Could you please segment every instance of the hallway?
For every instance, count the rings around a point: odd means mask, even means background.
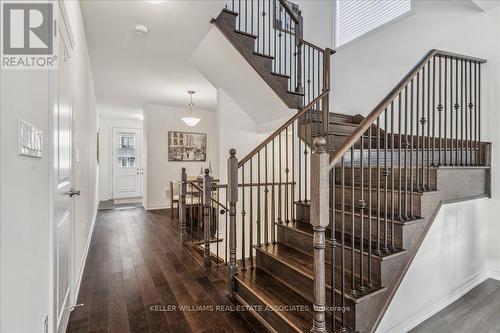
[[[156,332],[254,332],[240,314],[236,312],[206,311],[207,307],[224,306],[232,306],[227,297],[227,285],[225,281],[226,268],[214,269],[209,273],[204,272],[192,256],[182,249],[179,241],[178,228],[171,219],[168,211],[147,212],[140,208],[98,211],[98,214],[77,303],[84,303],[72,312],[68,326],[67,332]],[[179,311],[179,306],[192,306],[191,311]],[[197,311],[195,307],[200,310],[203,306],[205,311]]]

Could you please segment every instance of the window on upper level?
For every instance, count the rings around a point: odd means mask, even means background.
[[[412,7],[411,0],[335,0],[334,20],[335,24],[335,47],[337,48],[346,45],[400,17],[411,12]]]

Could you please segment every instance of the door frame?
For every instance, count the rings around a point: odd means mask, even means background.
[[[55,151],[55,138],[54,134],[55,126],[54,110],[58,107],[59,91],[59,70],[49,70],[48,81],[49,99],[49,140],[48,155],[50,163],[49,184],[50,184],[49,195],[49,223],[50,227],[49,236],[49,307],[47,313],[47,324],[48,332],[57,333],[58,326],[56,270],[57,266],[56,262],[57,258],[56,249],[56,226],[54,218],[54,201],[56,190],[56,179],[54,173]],[[75,41],[70,24],[64,0],[58,0],[54,10],[54,14],[56,18],[56,27],[54,32],[57,39],[64,38],[70,53],[70,57],[74,56]],[[69,285],[68,299],[67,304],[74,304],[77,296],[75,288],[75,278],[76,274],[75,269],[75,239],[74,228],[75,200],[71,201],[71,215],[72,223],[70,234],[69,258],[70,262]],[[71,89],[72,94],[71,103],[71,126],[72,130],[71,143],[71,161],[70,182],[74,185],[75,156],[74,105],[73,86]],[[60,331],[65,331],[68,323],[70,311],[67,316],[61,319]]]
[[[128,131],[137,133],[136,141],[139,143],[138,147],[138,151],[136,155],[136,160],[140,165],[139,177],[140,195],[136,198],[140,198],[144,196],[144,188],[143,184],[144,176],[144,168],[143,149],[144,145],[143,140],[143,129],[136,127],[129,127],[117,126],[119,127],[112,126],[110,129],[110,153],[109,155],[111,160],[109,164],[110,172],[110,200],[119,200],[122,198],[115,198],[115,168],[116,162],[115,139],[115,134],[121,131],[126,132]]]

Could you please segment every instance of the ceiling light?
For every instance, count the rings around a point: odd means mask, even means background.
[[[182,118],[182,121],[188,126],[192,127],[197,125],[201,119],[193,116],[194,110],[195,110],[195,106],[193,102],[193,94],[195,94],[195,91],[188,91],[188,94],[190,94],[190,102],[188,105],[188,113],[187,117]]]
[[[142,36],[149,32],[149,28],[147,26],[143,25],[137,24],[135,28],[137,35]]]
[[[163,3],[164,1],[151,0],[147,0],[148,3],[156,5]]]

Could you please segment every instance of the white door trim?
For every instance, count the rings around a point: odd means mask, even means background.
[[[142,197],[144,192],[143,183],[144,175],[142,171],[144,170],[143,159],[143,149],[144,145],[143,140],[143,135],[142,133],[143,129],[135,127],[111,127],[110,130],[110,156],[109,154],[111,160],[109,164],[110,168],[110,200],[123,199],[115,197],[115,179],[116,167],[115,169],[116,161],[115,138],[115,134],[119,132],[133,132],[138,134],[136,140],[139,144],[137,150],[136,160],[139,164],[140,169],[140,182],[139,180],[140,191],[139,189],[140,195],[136,197],[138,198]]]
[[[58,87],[58,78],[59,74],[58,70],[50,70],[48,84],[49,96],[49,141],[48,154],[51,165],[49,177],[49,223],[50,227],[49,238],[49,305],[47,317],[48,332],[56,332],[58,323],[57,302],[56,265],[56,241],[55,233],[56,227],[54,217],[54,201],[56,190],[56,179],[54,173],[53,163],[55,162],[55,138],[54,133],[55,127],[54,108],[58,107],[59,90]],[[75,41],[70,25],[65,5],[63,0],[59,0],[55,12],[57,20],[57,26],[55,30],[58,39],[64,38],[71,54],[74,51]],[[75,248],[74,230],[71,230],[70,261],[71,265],[70,270],[69,283],[70,283],[68,295],[69,299],[69,305],[73,303],[75,288],[74,284],[75,280],[74,260]],[[71,120],[71,124],[73,136],[71,138],[72,145],[71,164],[71,172],[70,177],[72,183],[74,179],[74,126],[73,122],[74,116],[72,115]],[[60,327],[60,331],[65,331],[69,317],[69,312],[67,317]],[[74,219],[74,200],[71,209],[72,218]],[[73,98],[71,103],[73,105]]]

